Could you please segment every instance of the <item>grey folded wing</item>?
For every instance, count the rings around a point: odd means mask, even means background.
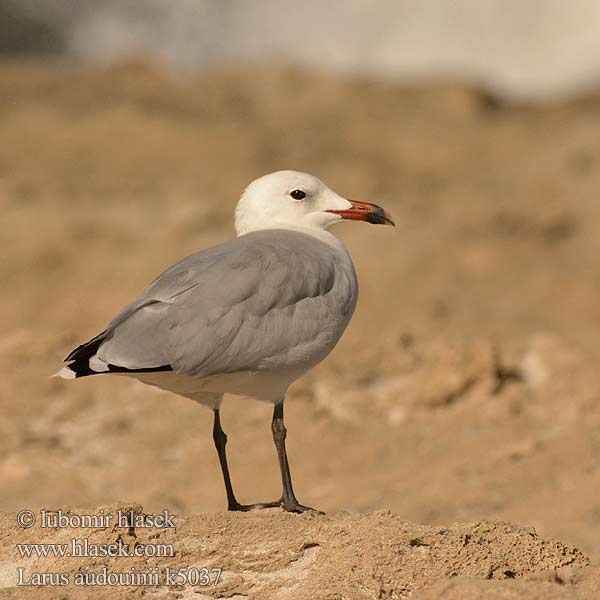
[[[110,322],[89,362],[94,371],[107,371],[111,365],[132,371],[171,367],[176,372],[201,377],[215,374],[302,366],[319,360],[331,350],[343,332],[354,310],[357,292],[356,279],[352,267],[341,265],[333,249],[319,241],[300,233],[273,230],[249,234],[190,256],[175,264],[156,279],[145,291],[141,298],[124,309]]]

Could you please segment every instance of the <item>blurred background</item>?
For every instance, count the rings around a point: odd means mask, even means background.
[[[450,2],[397,0],[380,1],[350,0],[341,4],[309,0],[303,2],[264,0],[250,3],[239,0],[115,0],[1,0],[0,7],[4,30],[0,43],[7,53],[57,57],[75,62],[89,62],[105,65],[131,56],[165,61],[171,67],[192,69],[275,62],[332,73],[357,74],[373,78],[399,80],[435,77],[461,78],[481,82],[500,93],[514,97],[537,98],[566,95],[593,86],[600,78],[600,5],[593,0],[577,0],[567,3],[556,0],[459,0]]]
[[[245,184],[281,167],[312,172],[341,194],[383,205],[396,216],[396,229],[346,224],[337,230],[355,258],[362,294],[352,325],[330,359],[290,389],[286,420],[291,464],[299,500],[327,511],[391,509],[411,521],[436,524],[492,517],[527,524],[600,558],[600,405],[599,401],[600,243],[600,4],[589,0],[497,0],[348,2],[340,3],[219,0],[53,1],[1,0],[0,5],[0,117],[1,301],[0,509],[89,506],[121,500],[141,502],[147,510],[214,511],[226,506],[211,436],[212,414],[191,402],[122,378],[91,378],[73,383],[47,379],[71,348],[94,335],[157,274],[180,257],[233,236],[232,211]],[[234,484],[241,502],[269,500],[279,495],[279,477],[270,432],[270,407],[229,397],[222,411]]]

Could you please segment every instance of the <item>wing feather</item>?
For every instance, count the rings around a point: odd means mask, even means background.
[[[357,292],[356,278],[351,263],[342,266],[333,248],[304,234],[279,229],[248,234],[185,258],[168,269],[150,284],[140,299],[125,308],[110,322],[95,356],[102,362],[130,369],[145,369],[169,364],[176,372],[201,377],[219,373],[268,370],[284,366],[298,366],[319,360],[333,348],[348,322],[354,309]]]

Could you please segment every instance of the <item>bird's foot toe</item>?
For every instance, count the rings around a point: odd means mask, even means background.
[[[312,512],[316,514],[324,515],[325,513],[319,510],[301,504],[296,500],[285,500],[281,499],[271,502],[267,502],[248,504],[241,504],[237,502],[228,506],[228,510],[231,511],[246,512],[254,510],[270,508],[281,507],[286,511],[296,513]]]
[[[319,510],[300,504],[296,500],[292,501],[284,501],[280,504],[285,511],[297,513],[312,512],[318,514],[324,515],[325,513]]]
[[[240,511],[244,512],[261,509],[272,508],[278,507],[282,505],[282,499],[276,501],[270,502],[257,503],[249,504],[243,504],[237,503],[229,505],[228,510],[231,511]]]

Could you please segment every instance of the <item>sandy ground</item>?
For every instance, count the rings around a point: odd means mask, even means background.
[[[177,563],[208,561],[226,569],[223,586],[208,591],[184,585],[179,597],[279,597],[310,598],[402,598],[412,591],[424,598],[599,598],[600,512],[599,294],[600,97],[590,96],[561,106],[510,107],[479,91],[452,83],[407,89],[280,70],[214,73],[180,78],[144,64],[83,73],[44,65],[0,65],[0,116],[1,302],[0,509],[5,510],[1,537],[4,595],[21,598],[25,588],[14,589],[15,543],[51,540],[44,529],[18,530],[10,511],[78,506],[80,511],[121,501],[141,504],[148,513],[167,509],[181,516]],[[211,413],[190,402],[118,377],[68,382],[47,379],[72,347],[94,335],[161,270],[182,256],[232,236],[231,214],[242,187],[255,177],[283,167],[314,172],[342,194],[383,205],[396,216],[396,229],[352,223],[338,229],[355,260],[362,291],[354,321],[331,358],[291,388],[286,408],[290,460],[299,500],[328,512],[327,517],[286,515],[277,510],[248,515],[227,515],[217,459],[211,442]],[[279,495],[279,477],[270,432],[269,406],[229,397],[222,410],[234,483],[241,502],[273,499]],[[47,597],[84,598],[81,590],[46,589]],[[459,537],[478,535],[479,546],[457,551]],[[99,565],[71,559],[60,564],[69,572]],[[247,539],[249,568],[240,562]],[[123,597],[142,592],[120,588]]]
[[[481,592],[511,599],[510,593],[525,593],[528,597],[572,599],[579,592],[599,590],[600,568],[591,566],[578,549],[553,540],[540,539],[533,530],[506,523],[485,521],[444,527],[431,527],[412,524],[385,510],[368,514],[336,513],[328,516],[308,514],[298,516],[276,510],[245,514],[221,513],[182,517],[173,514],[173,528],[131,528],[114,526],[90,529],[19,529],[14,525],[15,514],[4,515],[1,522],[4,546],[13,545],[9,558],[0,562],[0,584],[12,585],[15,570],[22,568],[21,588],[5,589],[0,598],[50,598],[67,593],[67,598],[79,597],[72,591],[101,593],[106,598],[114,597],[114,588],[103,583],[103,570],[121,578],[121,595],[125,598],[239,598],[312,600],[338,598],[435,598],[460,593],[459,598],[481,598]],[[16,544],[65,543],[76,549],[87,539],[88,547],[119,543],[125,554],[144,544],[176,555],[161,558],[157,582],[173,581],[176,585],[139,587],[139,580],[125,579],[133,573],[149,576],[158,559],[125,557],[76,559],[21,557]],[[71,586],[35,588],[30,585],[40,573],[60,573]],[[114,505],[100,508],[102,517],[139,511],[143,508]],[[187,581],[196,576],[196,570],[207,569],[200,585],[189,585]],[[68,516],[90,514],[90,510],[70,509]],[[428,590],[433,580],[439,584]]]

